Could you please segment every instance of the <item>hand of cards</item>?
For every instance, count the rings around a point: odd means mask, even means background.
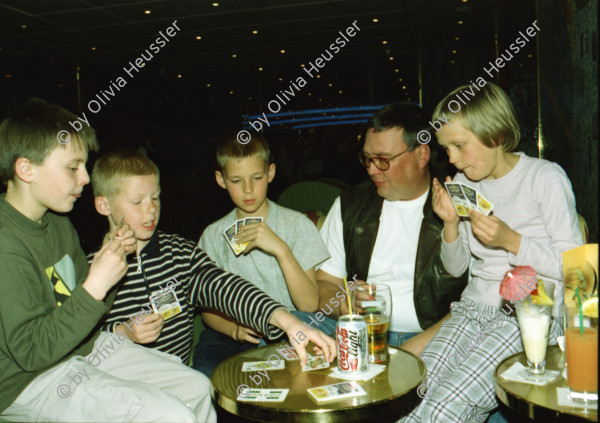
[[[223,231],[223,233],[226,239],[233,251],[236,256],[240,255],[246,248],[249,243],[248,242],[241,244],[236,243],[234,236],[238,234],[238,230],[242,227],[249,224],[260,223],[263,221],[263,217],[248,217],[244,219],[239,219],[233,224]]]
[[[456,210],[458,215],[464,217],[468,216],[471,210],[475,210],[487,216],[491,213],[493,206],[487,199],[476,190],[466,185],[459,182],[445,182],[445,185]]]

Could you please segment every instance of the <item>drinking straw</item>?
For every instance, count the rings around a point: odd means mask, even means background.
[[[580,334],[583,335],[584,333],[583,321],[582,304],[581,298],[579,290],[579,286],[577,286],[575,290],[575,291],[577,298],[578,305],[579,323]]]
[[[353,314],[351,302],[350,292],[348,288],[347,278],[345,276],[344,278],[344,283],[346,292],[348,296],[348,298],[349,312],[352,317]]]

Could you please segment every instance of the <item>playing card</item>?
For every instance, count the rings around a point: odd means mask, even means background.
[[[325,368],[329,368],[330,363],[323,358],[325,357],[319,356],[309,356],[309,357],[306,364],[302,367],[302,371],[310,371],[317,370]]]
[[[471,208],[476,209],[477,207],[477,196],[478,192],[474,189],[464,184],[460,184],[463,192],[465,196],[468,201]]]
[[[237,232],[237,227],[235,222],[234,224],[233,224],[223,231],[223,233],[227,241],[234,252],[236,256],[242,253],[244,248],[241,248],[241,246],[237,244],[235,240],[235,236]]]
[[[245,225],[245,219],[239,219],[237,220],[236,221],[236,234],[238,233],[239,229]]]
[[[277,370],[284,369],[285,365],[285,361],[279,360],[275,365],[271,364],[274,362],[265,361],[251,362],[244,362],[242,368],[242,372],[253,372],[267,370]]]
[[[365,390],[356,382],[343,382],[340,383],[313,388],[307,390],[312,397],[319,402],[333,401],[351,397],[362,396],[367,394]]]
[[[243,392],[238,396],[237,401],[246,401],[269,402],[280,402],[284,401],[290,389],[250,389]]]
[[[248,217],[244,219],[245,221],[245,225],[264,222],[262,217]]]
[[[149,300],[155,313],[160,313],[165,321],[174,316],[182,312],[182,310],[176,294],[173,288],[165,289],[151,295]]]
[[[290,346],[289,345],[282,348],[277,348],[276,351],[285,359],[289,361],[299,359],[299,357],[295,350]]]
[[[445,182],[446,189],[447,189],[458,215],[465,217],[469,215],[470,208],[469,203],[463,192],[461,188],[461,184],[459,183]]]
[[[486,216],[490,214],[493,208],[493,205],[482,195],[478,192],[477,193],[477,204],[478,208],[482,213],[486,215]]]

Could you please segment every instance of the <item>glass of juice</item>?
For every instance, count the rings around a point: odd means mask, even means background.
[[[363,315],[367,323],[368,343],[368,350],[369,362],[374,363],[379,363],[384,362],[389,359],[387,344],[387,333],[391,316],[392,300],[390,287],[384,284],[364,284],[352,291],[352,304],[354,313]]]
[[[566,320],[566,353],[567,381],[571,398],[576,401],[597,401],[598,397],[598,317],[580,316],[577,308],[567,307],[565,312]]]
[[[540,375],[545,373],[545,360],[548,341],[548,335],[552,317],[553,305],[545,305],[537,303],[533,303],[531,294],[516,304],[515,303],[518,323],[528,365],[528,373],[531,375]],[[554,288],[551,284],[547,289],[547,294],[551,299],[553,296]]]

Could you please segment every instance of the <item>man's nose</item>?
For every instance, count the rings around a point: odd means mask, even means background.
[[[370,161],[366,167],[367,172],[369,176],[371,176],[382,173],[382,172],[384,172],[377,168],[373,162],[374,161]]]

